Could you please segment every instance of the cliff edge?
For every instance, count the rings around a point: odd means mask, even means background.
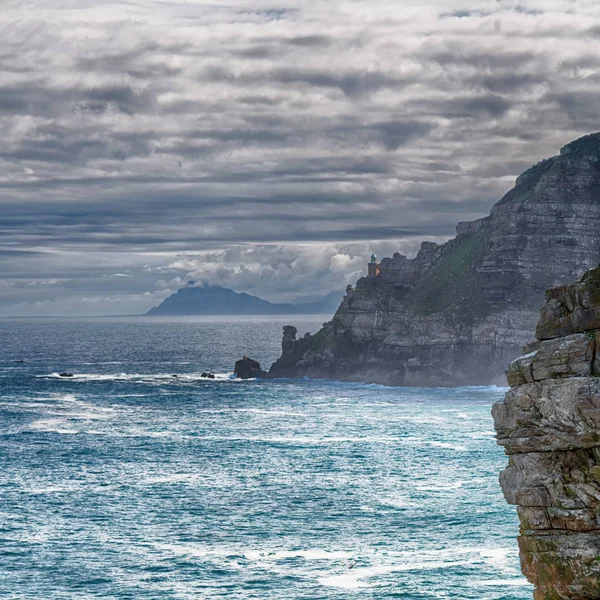
[[[382,260],[370,274],[349,287],[333,318],[316,334],[297,338],[291,327],[286,331],[281,358],[271,366],[271,377],[320,377],[396,385],[454,385],[499,383],[503,381],[505,366],[529,339],[534,328],[546,289],[569,282],[600,262],[600,133],[595,133],[568,144],[559,155],[542,161],[518,177],[515,186],[492,209],[488,217],[457,224],[457,236],[442,245],[424,241],[415,258],[410,259],[398,253]]]
[[[519,548],[523,573],[535,587],[534,600],[590,600],[600,598],[600,268],[588,272],[578,283],[549,290],[536,331],[536,341],[525,347],[525,355],[512,362],[507,372],[510,388],[504,400],[495,404],[492,410],[499,443],[509,456],[509,465],[499,478],[507,502],[517,506],[520,522]]]

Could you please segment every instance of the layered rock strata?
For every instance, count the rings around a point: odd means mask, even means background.
[[[524,348],[525,354],[510,364],[507,375],[510,388],[503,401],[494,404],[493,413],[498,442],[509,456],[509,465],[501,475],[500,482],[507,501],[516,506],[520,520],[519,548],[523,573],[535,587],[534,600],[595,600],[600,598],[600,268],[588,272],[578,283],[549,290],[536,331],[536,340]]]
[[[415,258],[410,259],[398,253],[381,261],[377,276],[363,278],[348,290],[334,317],[317,334],[300,338],[287,336],[281,357],[271,368],[270,375],[276,377],[321,377],[398,385],[453,385],[498,383],[503,381],[505,366],[531,337],[546,289],[569,282],[600,262],[600,134],[592,134],[565,146],[559,155],[541,162],[521,175],[513,188],[492,209],[489,216],[472,222],[458,223],[456,237],[441,245],[425,241]]]

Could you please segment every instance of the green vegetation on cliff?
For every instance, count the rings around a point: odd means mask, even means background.
[[[457,237],[446,244],[440,257],[426,275],[413,286],[404,298],[404,305],[418,315],[441,313],[456,315],[461,319],[470,320],[477,316],[482,316],[489,311],[489,306],[486,302],[482,292],[477,269],[480,265],[484,255],[485,243],[485,228],[474,233]]]

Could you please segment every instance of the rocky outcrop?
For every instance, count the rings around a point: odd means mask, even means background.
[[[248,357],[244,356],[241,360],[236,361],[234,369],[234,374],[237,378],[244,379],[262,378],[268,374],[264,371],[263,371],[259,362]]]
[[[534,600],[594,600],[600,598],[600,267],[589,272],[577,283],[548,291],[536,333],[536,340],[525,348],[526,354],[511,363],[506,375],[511,387],[503,401],[494,405],[493,412],[498,442],[509,456],[509,465],[499,478],[507,502],[517,506],[520,522],[519,547],[523,572],[535,586]]]
[[[560,155],[541,162],[521,175],[514,186],[492,209],[488,217],[457,225],[457,237],[441,245],[425,241],[414,259],[398,254],[381,260],[377,276],[363,278],[347,291],[334,317],[315,335],[294,339],[293,352],[284,353],[270,370],[272,376],[303,377],[321,377],[398,385],[454,385],[499,383],[503,381],[505,366],[530,338],[535,326],[546,289],[567,283],[600,262],[600,134],[593,134],[563,147]]]

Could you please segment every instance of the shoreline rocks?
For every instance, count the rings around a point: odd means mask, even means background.
[[[509,457],[509,464],[499,478],[507,502],[516,506],[520,521],[519,549],[523,573],[535,587],[534,600],[594,600],[600,597],[600,358],[600,267],[586,273],[577,283],[548,290],[536,332],[536,340],[525,347],[526,354],[511,363],[506,374],[510,388],[504,400],[495,404],[492,410],[498,441]]]

